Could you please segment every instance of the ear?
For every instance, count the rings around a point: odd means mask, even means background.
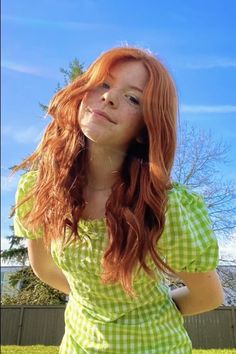
[[[146,127],[144,127],[139,133],[139,135],[135,138],[137,139],[135,139],[137,143],[142,144],[147,144],[149,140],[148,136],[148,132]]]
[[[136,140],[137,143],[144,144],[144,140],[142,136],[141,135],[137,137]]]

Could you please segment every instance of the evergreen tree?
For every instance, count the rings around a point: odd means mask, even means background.
[[[44,283],[38,278],[35,275],[31,267],[27,266],[15,273],[12,273],[9,278],[10,286],[14,288],[19,287],[18,293],[12,296],[8,295],[3,295],[1,301],[2,305],[56,305],[65,304],[66,302],[67,295],[57,290],[52,288],[48,285]]]
[[[84,64],[80,64],[79,60],[76,57],[69,65],[69,69],[65,70],[64,68],[60,68],[60,72],[64,75],[64,81],[65,85],[67,85],[72,82],[79,76],[83,74],[84,70]]]
[[[84,70],[84,64],[80,64],[79,60],[76,58],[69,63],[69,67],[67,70],[63,68],[60,68],[60,72],[63,74],[64,78],[64,86],[66,86],[72,82],[79,76],[83,74]],[[40,106],[45,113],[47,112],[48,106],[44,104],[40,103]],[[56,92],[63,88],[62,87],[60,83],[58,83],[55,92]]]
[[[24,244],[24,239],[16,236],[14,234],[14,230],[13,226],[9,226],[12,234],[11,235],[6,237],[9,241],[10,246],[9,247],[9,248],[5,250],[1,250],[1,257],[5,262],[16,263],[20,265],[25,266],[28,258],[27,252],[27,248]]]

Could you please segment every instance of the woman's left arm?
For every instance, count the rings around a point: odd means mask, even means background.
[[[183,316],[189,316],[198,314],[213,310],[223,304],[224,300],[224,292],[218,275],[215,269],[213,271],[193,273],[187,272],[180,272],[176,273],[186,286],[176,289],[170,291],[170,295]]]

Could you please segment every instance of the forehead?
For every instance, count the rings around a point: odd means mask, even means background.
[[[135,86],[138,85],[142,90],[145,86],[147,82],[148,78],[148,72],[145,66],[142,61],[138,60],[131,60],[133,59],[127,60],[120,60],[119,61],[112,64],[108,71],[108,75],[112,77],[111,78],[124,83],[131,84]]]

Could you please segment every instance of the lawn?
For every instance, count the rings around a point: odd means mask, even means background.
[[[1,353],[4,354],[54,354],[58,354],[58,347],[52,346],[47,346],[38,345],[34,346],[2,346],[1,349]],[[209,350],[193,350],[193,354],[236,354],[236,349],[211,349]]]

